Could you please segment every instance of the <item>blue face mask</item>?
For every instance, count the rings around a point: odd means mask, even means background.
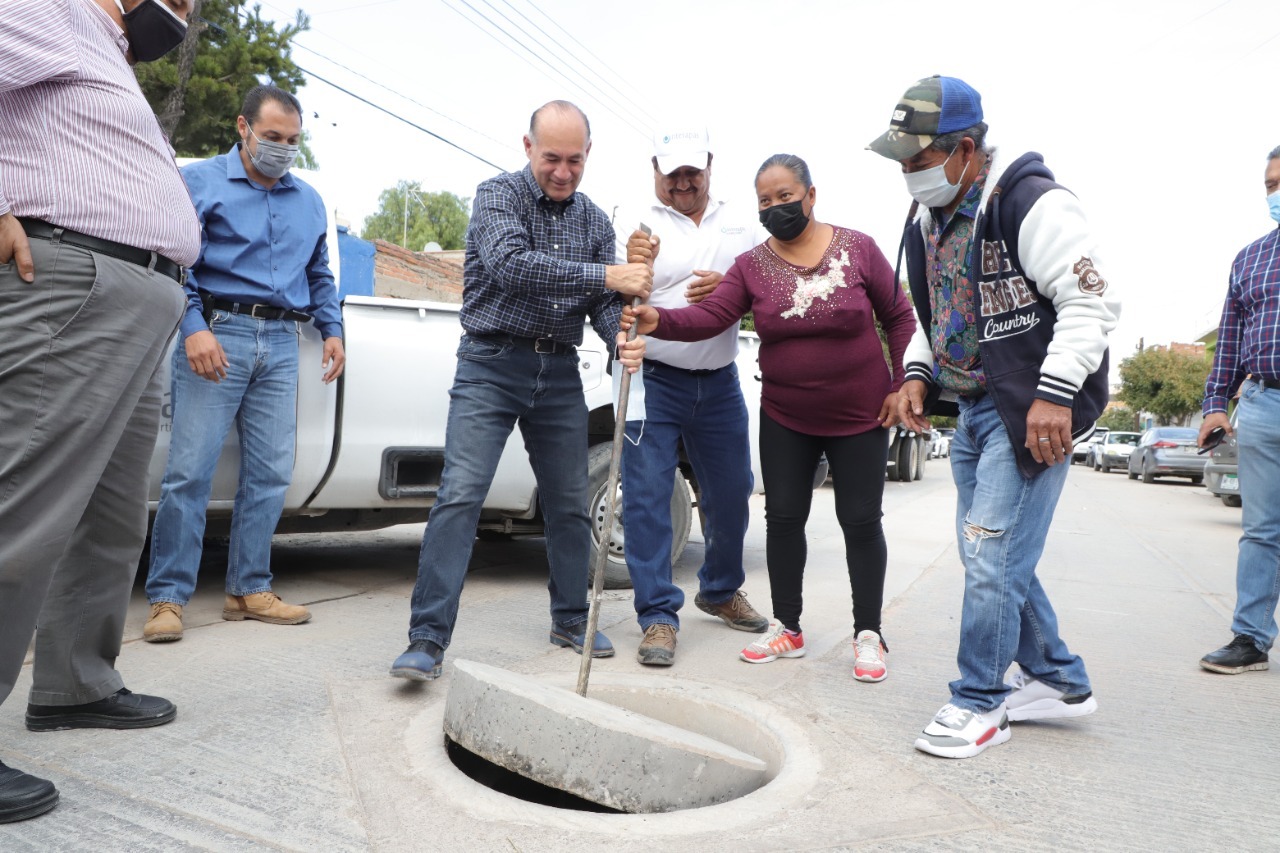
[[[1280,191],[1271,194],[1267,197],[1271,216],[1277,223],[1280,223]]]

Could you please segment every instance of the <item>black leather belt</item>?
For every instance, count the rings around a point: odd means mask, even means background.
[[[1262,388],[1265,390],[1275,390],[1280,389],[1280,379],[1275,379],[1255,378],[1255,382]]]
[[[523,337],[512,335],[494,334],[486,335],[472,335],[476,338],[496,342],[509,342],[516,346],[526,349],[530,349],[539,354],[570,354],[576,352],[576,346],[545,337]]]
[[[672,365],[653,359],[645,359],[645,361],[655,365],[663,369],[675,371],[688,375],[695,376],[706,376],[717,373],[725,369],[728,365],[719,368],[699,369],[693,369],[683,368]]]
[[[47,240],[55,240],[154,270],[180,283],[185,283],[185,269],[175,262],[156,253],[84,234],[54,225],[44,221],[30,218],[18,218],[28,237]]]
[[[239,303],[215,298],[207,298],[207,291],[200,291],[203,303],[215,310],[226,311],[234,315],[241,315],[256,319],[285,320],[308,322],[312,319],[310,315],[292,310],[264,304]]]

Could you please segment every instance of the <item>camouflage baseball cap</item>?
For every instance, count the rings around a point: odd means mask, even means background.
[[[875,139],[866,147],[889,159],[899,161],[912,157],[929,146],[936,136],[971,127],[983,120],[981,97],[977,91],[958,78],[935,75],[918,81],[908,88],[892,114],[889,131]]]

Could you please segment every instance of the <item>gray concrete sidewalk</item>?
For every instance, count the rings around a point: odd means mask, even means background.
[[[595,661],[593,685],[645,685],[704,696],[766,721],[792,738],[785,771],[774,783],[734,803],[670,815],[597,815],[536,806],[494,794],[464,776],[444,758],[439,725],[452,668],[437,682],[416,686],[388,678],[385,669],[403,647],[421,527],[340,536],[280,538],[274,553],[278,590],[288,601],[310,604],[315,619],[296,628],[221,621],[222,554],[209,554],[181,643],[151,646],[140,641],[146,601],[136,589],[120,668],[130,689],[167,696],[180,706],[176,722],[150,730],[27,733],[21,723],[29,672],[0,712],[0,758],[58,783],[62,804],[37,820],[0,826],[0,850],[590,851],[651,849],[660,844],[707,850],[1275,850],[1280,841],[1271,813],[1280,778],[1272,734],[1280,710],[1280,671],[1221,677],[1198,670],[1197,658],[1228,640],[1239,516],[1198,488],[1173,482],[1146,485],[1076,467],[1069,479],[1041,571],[1069,642],[1088,662],[1100,711],[1083,720],[1016,724],[1011,741],[968,761],[945,761],[912,750],[914,736],[949,695],[963,579],[953,542],[953,492],[945,462],[933,462],[923,482],[887,485],[889,679],[874,686],[853,682],[848,583],[828,485],[815,499],[804,623],[809,656],[754,667],[736,660],[749,635],[730,630],[691,607],[701,549],[697,536],[677,568],[688,597],[676,665],[667,671],[642,668],[633,656],[640,637],[627,592],[607,593],[601,624],[619,649],[617,658]],[[543,545],[541,541],[478,544],[449,658],[464,657],[571,686],[579,658],[549,645]],[[756,498],[747,551],[748,593],[768,612],[762,503]]]

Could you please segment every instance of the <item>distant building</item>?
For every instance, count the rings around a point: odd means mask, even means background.
[[[346,224],[338,224],[338,233],[341,270],[341,295],[379,296],[460,304],[462,300],[463,251],[413,252],[383,240],[367,241],[351,234]]]

